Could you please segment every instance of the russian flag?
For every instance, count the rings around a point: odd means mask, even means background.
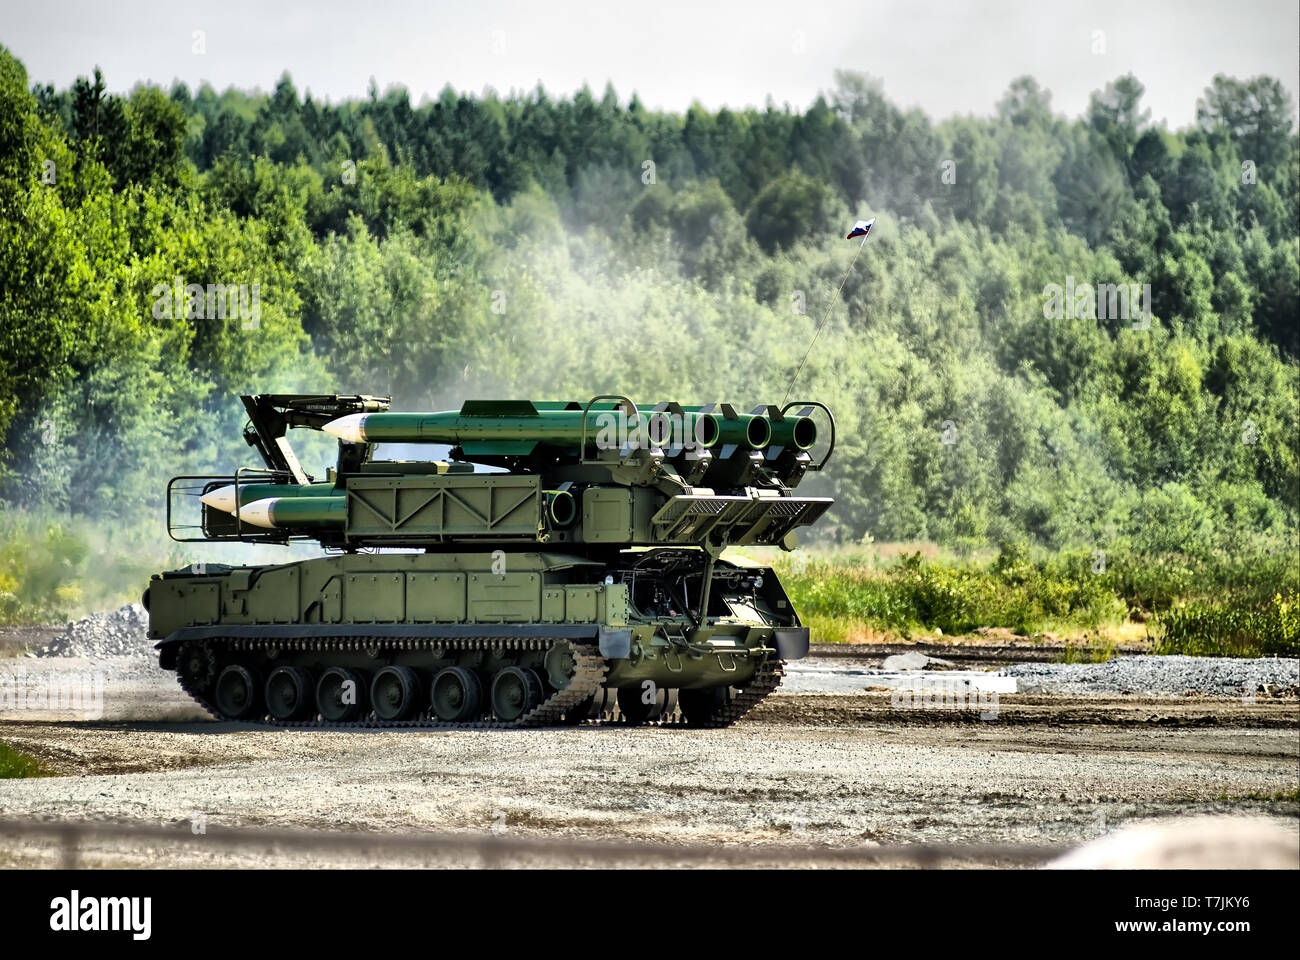
[[[856,221],[852,229],[845,239],[854,239],[858,237],[864,237],[868,236],[875,222],[875,217],[867,220],[860,220]]]

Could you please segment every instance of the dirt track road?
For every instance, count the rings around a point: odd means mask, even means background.
[[[455,833],[649,843],[674,842],[764,846],[775,854],[794,846],[920,843],[1079,843],[1135,819],[1209,812],[1265,813],[1297,832],[1297,701],[1244,702],[1209,698],[1101,698],[1004,695],[995,720],[955,711],[899,710],[886,691],[841,695],[779,694],[734,728],[718,731],[596,727],[531,731],[319,732],[264,730],[212,722],[0,720],[0,739],[41,758],[59,777],[0,782],[0,818],[14,820],[103,820],[187,824],[396,833]],[[82,848],[79,862],[93,866],[227,866],[355,863],[348,855],[205,847],[199,836],[184,844],[96,841]],[[58,865],[61,851],[54,840],[6,837],[0,844],[0,867]],[[178,708],[165,685],[151,688],[147,672],[131,680],[158,713],[174,716]],[[402,863],[389,852],[360,862]]]

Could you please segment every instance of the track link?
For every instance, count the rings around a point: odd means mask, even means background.
[[[741,689],[740,693],[723,706],[712,712],[710,719],[696,727],[713,728],[729,726],[744,716],[778,688],[784,676],[784,660],[770,659],[759,665],[750,683]],[[679,721],[682,725],[686,725],[684,721]]]

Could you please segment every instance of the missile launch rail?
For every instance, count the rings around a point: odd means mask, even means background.
[[[180,542],[320,543],[326,555],[279,564],[244,566],[200,563],[154,575],[143,597],[163,669],[176,670],[181,686],[217,718],[275,725],[514,726],[608,722],[717,726],[732,723],[777,687],[786,661],[806,655],[810,638],[771,568],[722,553],[728,546],[795,546],[797,530],[818,520],[832,500],[793,492],[807,473],[824,469],[834,449],[834,418],[824,404],[803,401],[742,411],[731,405],[637,404],[623,396],[598,396],[587,402],[468,401],[456,412],[394,413],[385,397],[260,394],[241,398],[250,419],[243,435],[265,464],[226,475],[173,477],[167,492],[168,532]],[[338,438],[338,460],[321,481],[305,473],[286,439],[289,428],[317,429]],[[443,458],[378,459],[377,444],[446,444]]]

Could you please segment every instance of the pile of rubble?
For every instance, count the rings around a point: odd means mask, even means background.
[[[32,655],[38,657],[72,657],[93,658],[116,657],[154,657],[153,642],[148,639],[148,614],[139,603],[125,606],[115,611],[96,613],[76,621],[69,622],[64,631]]]

